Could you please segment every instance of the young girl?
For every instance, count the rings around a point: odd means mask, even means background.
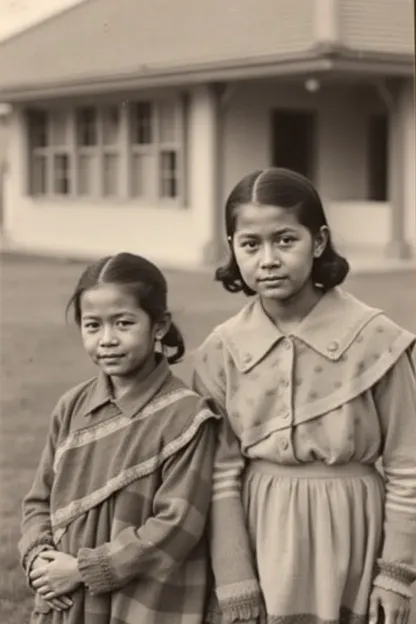
[[[232,191],[227,202],[225,219],[230,253],[228,264],[217,270],[216,277],[229,292],[242,292],[254,298],[235,316],[216,328],[195,354],[194,388],[215,401],[223,413],[223,431],[216,462],[211,518],[211,556],[218,604],[207,621],[322,624],[375,622],[384,614],[386,624],[405,624],[409,616],[411,585],[416,578],[416,390],[414,365],[410,356],[416,337],[389,320],[381,311],[370,307],[339,288],[348,273],[348,262],[335,251],[321,201],[311,183],[299,174],[283,169],[269,169],[249,174]],[[385,478],[380,477],[374,463],[382,457]],[[239,482],[242,474],[242,511]]]
[[[101,260],[87,268],[81,277],[70,301],[86,352],[100,370],[98,376],[71,389],[60,399],[53,413],[47,443],[31,490],[24,501],[20,551],[23,564],[36,595],[32,623],[47,624],[201,624],[206,594],[206,544],[203,537],[211,496],[215,417],[201,398],[171,374],[167,362],[175,363],[185,352],[184,342],[167,309],[167,284],[159,269],[143,258],[125,253]],[[167,361],[163,354],[166,347],[172,351]]]

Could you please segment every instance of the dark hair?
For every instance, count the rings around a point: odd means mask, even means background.
[[[135,296],[140,307],[146,312],[153,323],[161,320],[167,309],[167,282],[161,271],[153,264],[141,256],[128,253],[120,253],[116,255],[105,257],[87,267],[82,274],[70,299],[67,306],[67,312],[73,307],[75,323],[80,326],[81,322],[81,299],[84,292],[104,283],[124,286]],[[178,362],[183,356],[185,352],[185,346],[183,337],[177,326],[172,321],[168,331],[161,341],[163,347],[174,350],[173,354],[167,355],[168,362],[172,364]]]
[[[312,182],[300,174],[290,170],[277,167],[266,169],[258,170],[245,176],[232,190],[225,205],[225,224],[230,254],[227,264],[217,269],[215,273],[215,279],[223,284],[225,289],[232,293],[243,292],[248,296],[255,295],[255,291],[248,287],[244,282],[236,261],[232,244],[236,224],[238,208],[244,204],[256,204],[260,206],[276,206],[296,211],[299,223],[308,228],[312,235],[316,234],[322,226],[328,226],[321,199]],[[328,241],[324,251],[320,257],[315,259],[312,270],[312,279],[315,284],[319,284],[323,291],[327,291],[342,283],[348,275],[349,269],[348,261],[336,251],[329,231]]]
[[[217,269],[215,275],[215,279],[221,282],[226,290],[233,293],[243,291],[248,297],[256,293],[244,283],[233,250],[232,241],[235,231],[238,208],[245,204],[255,204],[261,206],[270,205],[296,211],[299,222],[310,230],[311,234],[315,235],[323,225],[329,227],[319,194],[309,180],[300,174],[284,168],[270,168],[263,170],[258,170],[244,177],[232,190],[226,202],[225,209],[225,223],[230,255],[227,264]],[[322,255],[314,260],[312,272],[312,280],[326,291],[342,283],[345,279],[349,271],[349,265],[346,259],[336,251],[329,232],[328,242]]]

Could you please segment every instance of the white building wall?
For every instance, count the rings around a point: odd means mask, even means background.
[[[187,267],[201,265],[204,253],[211,240],[213,228],[212,209],[214,202],[213,180],[214,166],[215,117],[211,93],[201,87],[193,91],[190,98],[188,133],[188,155],[190,164],[187,183],[188,199],[186,207],[162,204],[146,205],[130,200],[84,200],[77,198],[33,198],[26,194],[28,152],[22,114],[17,109],[11,118],[8,173],[5,188],[4,232],[10,245],[43,253],[70,256],[94,257],[118,252],[123,250],[141,254],[165,265],[183,266]]]
[[[405,220],[407,241],[416,251],[416,161],[415,148],[416,144],[415,105],[414,82],[409,80],[403,95],[403,110],[405,129],[405,149],[404,172],[404,182]]]
[[[225,189],[226,195],[239,179],[251,170],[271,166],[271,113],[273,109],[284,108],[315,111],[317,117],[316,140],[315,181],[323,199],[334,236],[341,246],[360,247],[382,247],[387,244],[389,231],[389,207],[387,203],[367,202],[367,119],[370,114],[387,110],[375,88],[342,84],[325,85],[316,93],[307,92],[302,83],[284,83],[277,81],[245,83],[236,87],[228,103],[226,113],[225,152]],[[411,203],[410,190],[408,190],[407,204]]]

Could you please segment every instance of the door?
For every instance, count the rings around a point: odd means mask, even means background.
[[[315,150],[315,113],[308,111],[280,110],[281,109],[272,111],[272,166],[289,168],[300,173],[313,180],[314,174],[314,169],[313,165]]]
[[[368,193],[368,199],[372,201],[376,201],[387,202],[388,196],[388,116],[383,114],[375,115],[370,117],[368,124],[368,182],[369,186]]]

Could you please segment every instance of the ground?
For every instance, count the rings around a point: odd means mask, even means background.
[[[50,412],[61,393],[70,386],[91,376],[94,370],[82,351],[77,332],[71,321],[65,322],[65,305],[80,271],[80,264],[48,261],[6,255],[3,259],[1,308],[1,399],[0,500],[1,511],[0,534],[0,624],[27,624],[31,600],[18,564],[16,546],[19,534],[19,518],[21,498],[28,489],[44,442]],[[187,275],[179,273],[168,273],[171,295],[171,307],[176,320],[183,329],[189,350],[195,347],[214,325],[239,308],[243,300],[240,296],[226,294],[218,284],[213,283],[209,275]],[[371,304],[384,308],[395,320],[416,332],[415,274],[409,273],[389,273],[348,278],[347,285],[351,291]],[[189,372],[187,363],[176,366],[177,372],[186,379]],[[413,624],[416,624],[416,604],[413,610]]]

